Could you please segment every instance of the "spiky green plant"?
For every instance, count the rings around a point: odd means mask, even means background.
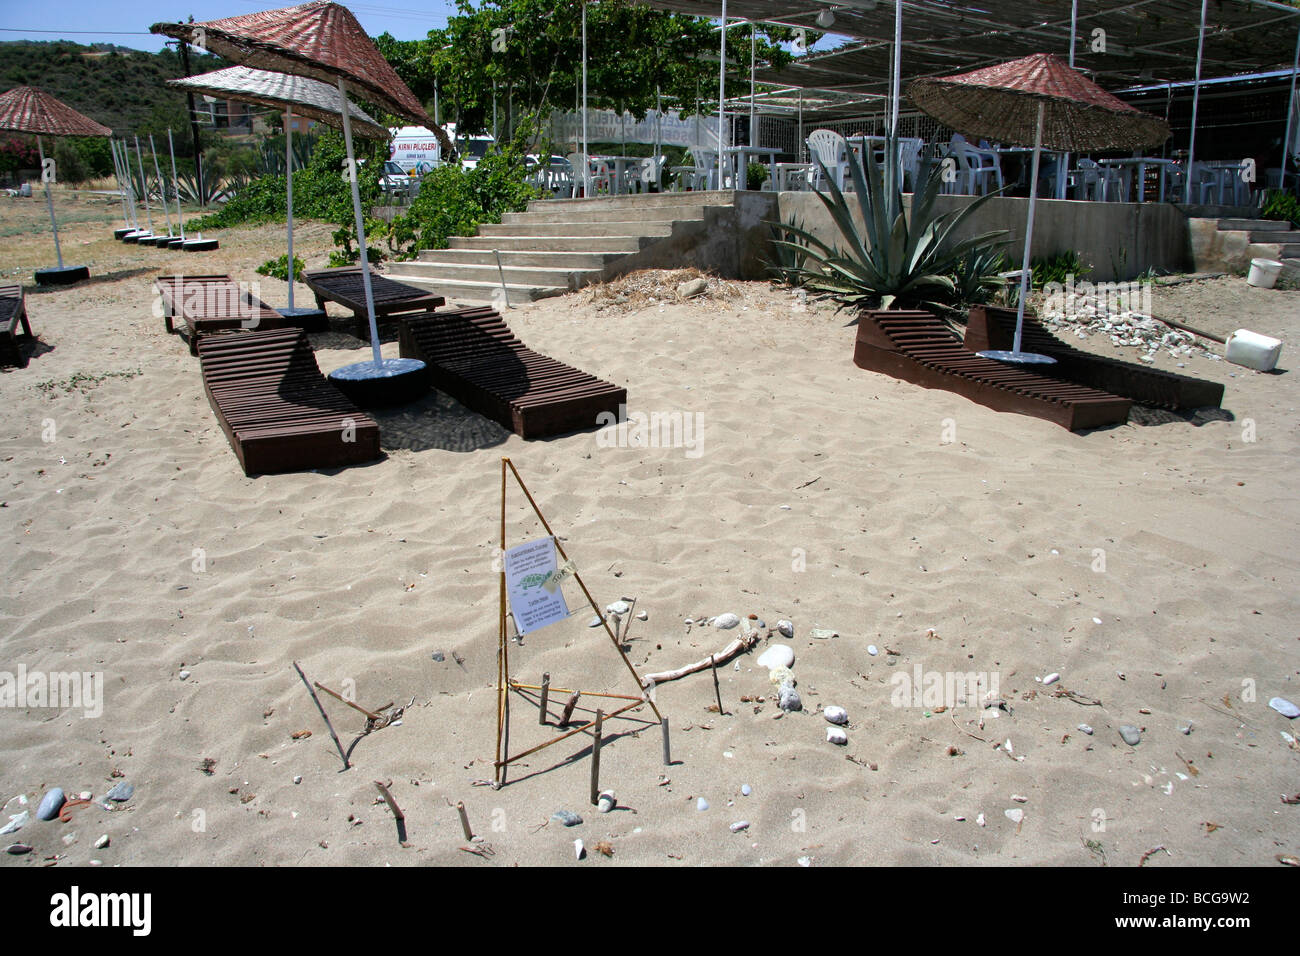
[[[965,306],[989,303],[1006,284],[1000,274],[1010,269],[1008,257],[996,248],[986,247],[971,249],[957,261],[953,272],[954,298],[957,304]]]
[[[939,216],[934,209],[943,183],[943,166],[926,157],[917,177],[921,187],[913,194],[910,221],[903,204],[903,174],[894,138],[885,142],[885,163],[877,164],[871,151],[866,149],[866,164],[850,155],[849,168],[864,226],[857,226],[848,200],[818,160],[829,191],[817,193],[837,228],[842,242],[833,246],[793,223],[771,222],[787,237],[775,241],[805,255],[815,266],[799,270],[806,289],[826,293],[844,306],[891,308],[895,303],[916,304],[939,298],[950,298],[955,291],[952,276],[959,261],[971,250],[985,249],[1004,242],[1005,231],[992,231],[954,242],[951,238],[964,221],[996,192],[977,198],[962,208]]]

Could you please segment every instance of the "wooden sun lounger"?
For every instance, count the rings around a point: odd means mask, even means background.
[[[1074,430],[1126,422],[1131,400],[1092,388],[1049,378],[1015,365],[973,355],[941,320],[926,311],[870,311],[861,314],[853,361],[859,367],[888,374],[924,387],[948,390],[992,409],[1043,418]]]
[[[285,317],[253,296],[228,275],[172,275],[157,277],[154,286],[161,299],[165,329],[171,334],[178,319],[187,327],[191,355],[197,355],[200,338],[214,334],[245,331],[302,327],[302,319]]]
[[[1153,369],[1076,349],[1055,336],[1031,314],[1027,311],[1022,328],[1022,350],[1048,355],[1058,361],[1055,365],[1038,367],[1038,371],[1045,376],[1105,390],[1143,404],[1176,410],[1222,405],[1224,385],[1157,369]],[[972,351],[1009,350],[1013,347],[1017,310],[988,306],[971,307],[965,339],[966,348]]]
[[[18,340],[18,329],[20,325],[23,333],[29,340],[33,337],[25,307],[25,299],[22,287],[18,284],[0,285],[0,363],[23,367],[28,363]]]
[[[359,265],[304,272],[302,279],[315,295],[318,309],[324,310],[326,301],[336,302],[352,312],[358,337],[369,339],[369,318],[366,310],[363,282]],[[399,314],[431,311],[445,304],[445,299],[425,290],[387,278],[371,270],[372,291],[378,322],[385,317]]]
[[[368,462],[381,456],[378,423],[359,410],[321,374],[305,332],[296,328],[204,337],[198,349],[204,387],[217,418],[247,476],[322,468],[331,468]]]
[[[593,428],[601,411],[619,415],[627,400],[626,390],[551,358],[529,350],[516,338],[498,313],[489,307],[475,307],[402,318],[399,341],[401,356],[423,360],[429,365],[432,385],[452,396],[460,403],[528,439]]]

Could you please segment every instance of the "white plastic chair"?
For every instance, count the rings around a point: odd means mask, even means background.
[[[848,146],[843,136],[830,130],[818,129],[808,135],[807,144],[810,154],[820,161],[839,189],[843,192],[850,177],[848,163]],[[814,189],[823,189],[823,174],[814,162]]]
[[[950,145],[954,156],[958,159],[959,177],[965,176],[965,193],[983,195],[991,190],[995,181],[996,188],[1000,189],[1005,186],[997,152],[990,149],[981,149],[972,146],[959,134],[954,134]]]
[[[575,192],[583,186],[583,173],[584,165],[587,170],[591,193],[596,194],[602,191],[609,193],[612,185],[612,178],[606,164],[592,157],[586,157],[578,152],[570,154],[566,157],[573,171],[574,187]]]

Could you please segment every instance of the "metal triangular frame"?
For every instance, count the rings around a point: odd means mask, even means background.
[[[658,723],[664,725],[663,718],[633,665],[623,650],[602,609],[595,601],[576,569],[571,573],[594,612],[599,617],[611,643],[632,676],[640,693],[636,696],[549,687],[549,675],[545,676],[541,685],[523,684],[511,678],[509,667],[509,638],[507,622],[506,576],[503,559],[499,585],[499,628],[497,702],[497,732],[494,787],[499,788],[506,783],[506,770],[511,763],[579,733],[594,731],[592,801],[595,802],[594,782],[598,769],[600,738],[603,721],[646,706],[652,710]],[[566,718],[579,697],[585,696],[626,702],[609,713],[597,710],[595,719],[573,727],[562,734],[513,756],[509,754],[510,691],[539,691],[540,723],[546,723],[548,700],[550,691],[571,695],[565,711]],[[501,460],[501,509],[500,516],[501,550],[503,557],[507,547],[506,530],[506,507],[507,473],[512,474],[547,534],[555,538],[555,547],[562,561],[568,563],[568,556],[511,460],[504,456]]]

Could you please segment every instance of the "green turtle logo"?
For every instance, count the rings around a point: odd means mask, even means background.
[[[546,580],[549,575],[538,573],[524,576],[520,582],[520,587],[524,590],[541,586]]]

